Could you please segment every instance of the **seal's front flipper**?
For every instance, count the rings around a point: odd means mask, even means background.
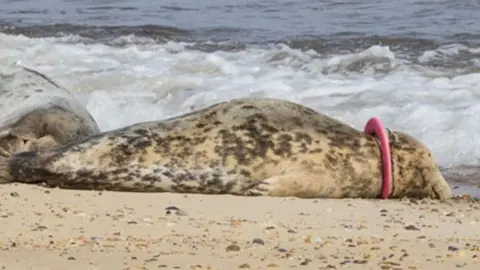
[[[331,190],[328,185],[328,183],[322,183],[322,179],[319,179],[318,174],[306,171],[293,171],[280,175],[271,177],[264,180],[254,187],[245,192],[245,196],[260,196],[283,197],[315,198],[329,197]]]

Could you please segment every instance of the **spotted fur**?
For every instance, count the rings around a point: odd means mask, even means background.
[[[46,151],[21,153],[14,156],[0,173],[4,182],[43,183],[63,188],[98,189],[122,191],[227,194],[257,196],[292,196],[306,198],[378,198],[381,192],[382,166],[378,140],[346,124],[304,106],[287,101],[265,98],[244,98],[220,103],[171,119],[140,123],[116,130],[93,135]],[[393,167],[393,190],[390,198],[413,197],[422,198],[447,199],[451,197],[450,187],[440,173],[431,152],[421,143],[409,135],[399,132],[390,132]]]

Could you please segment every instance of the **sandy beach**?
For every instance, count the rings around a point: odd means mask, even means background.
[[[437,269],[480,269],[480,203],[469,200],[461,200],[450,203],[406,200],[321,200],[286,198],[253,198],[222,195],[148,194],[50,189],[32,185],[15,184],[0,186],[0,215],[2,227],[0,234],[0,265],[1,269],[165,269]]]

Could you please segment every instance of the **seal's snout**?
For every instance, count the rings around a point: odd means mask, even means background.
[[[451,199],[452,197],[452,191],[450,186],[443,176],[439,170],[437,170],[432,177],[433,177],[433,183],[434,183],[432,187],[433,194],[435,194],[436,198],[437,199],[441,201],[447,201]]]

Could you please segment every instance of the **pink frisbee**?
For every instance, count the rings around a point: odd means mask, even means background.
[[[379,138],[383,168],[383,174],[382,185],[381,198],[386,200],[391,193],[392,189],[392,180],[391,155],[388,136],[387,137],[386,131],[381,121],[376,117],[372,117],[366,124],[364,129],[364,133],[377,136]]]

